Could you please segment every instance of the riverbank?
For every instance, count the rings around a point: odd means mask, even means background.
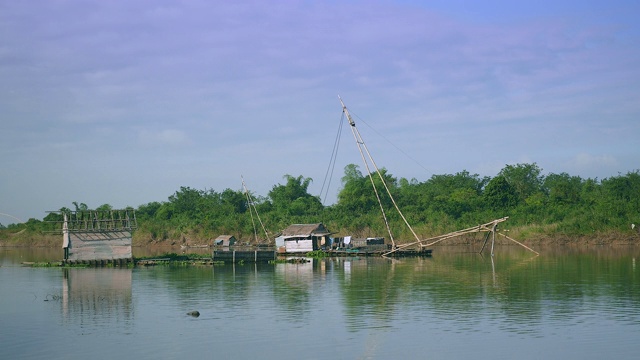
[[[622,232],[618,231],[610,231],[585,235],[577,235],[534,233],[536,234],[526,233],[521,229],[513,229],[507,235],[528,246],[568,245],[577,246],[612,245],[640,245],[640,233],[633,231]],[[62,244],[62,235],[35,233],[24,231],[15,232],[5,229],[0,232],[0,247],[23,247],[60,248]],[[183,239],[169,239],[161,241],[139,238],[134,235],[131,243],[134,248],[159,249],[172,249],[177,248],[187,251],[205,250],[211,246],[213,239],[201,239],[191,238],[187,240]],[[442,241],[439,245],[470,245],[482,242],[484,234],[475,234],[470,236],[463,236]],[[498,236],[496,240],[497,244],[514,244],[503,236]],[[403,241],[396,241],[398,245]]]

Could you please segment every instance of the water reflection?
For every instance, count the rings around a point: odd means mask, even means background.
[[[114,357],[170,358],[188,354],[195,357],[210,357],[213,351],[220,358],[257,358],[265,355],[265,349],[279,348],[278,357],[294,358],[311,354],[317,358],[392,358],[400,354],[410,359],[435,354],[440,358],[491,358],[499,348],[502,358],[597,358],[604,353],[614,358],[633,358],[637,353],[637,340],[640,336],[640,278],[636,264],[640,248],[606,248],[586,250],[569,248],[541,249],[542,256],[534,257],[525,251],[499,248],[494,257],[479,255],[460,247],[436,252],[432,258],[383,259],[379,258],[331,258],[296,264],[241,264],[207,267],[160,266],[129,269],[70,269],[21,267],[19,262],[42,256],[25,254],[13,250],[0,253],[4,265],[0,269],[0,311],[4,332],[0,331],[0,343],[6,358],[20,358],[26,347],[52,358],[82,358],[111,351],[112,344],[118,344]],[[87,336],[74,343],[74,352],[69,352],[65,340],[78,334]],[[46,294],[60,294],[60,301],[42,301]],[[185,315],[190,310],[200,310],[201,317],[193,318]]]
[[[63,273],[61,308],[64,322],[80,325],[83,332],[91,332],[103,327],[108,324],[121,324],[125,326],[131,322],[134,316],[134,309],[132,299],[132,269],[87,268],[64,268]]]
[[[590,312],[623,318],[628,322],[637,324],[640,318],[640,289],[633,265],[633,255],[620,253],[622,261],[613,261],[606,255],[590,252],[574,252],[566,256],[561,254],[550,259],[527,254],[491,257],[456,253],[440,253],[437,257],[387,261],[380,259],[357,261],[320,260],[333,262],[340,288],[347,326],[354,332],[364,328],[396,326],[399,322],[418,319],[431,322],[435,318],[455,324],[452,331],[463,332],[493,323],[502,331],[524,334],[539,335],[543,323],[551,321],[589,321],[582,316]],[[616,303],[620,304],[614,311],[601,305]]]
[[[278,313],[284,320],[291,321],[294,326],[302,327],[312,310],[312,295],[318,291],[318,287],[322,285],[315,280],[315,271],[314,260],[309,262],[297,263],[276,264],[275,269],[274,287],[272,293],[276,304],[278,304]],[[318,273],[318,277],[322,276],[323,270],[317,267]]]

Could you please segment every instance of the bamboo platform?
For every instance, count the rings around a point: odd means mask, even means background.
[[[84,265],[92,267],[101,267],[112,266],[125,267],[134,262],[132,258],[119,258],[115,259],[94,259],[72,260],[64,260],[61,262],[63,266],[68,265],[73,266],[80,265]]]
[[[338,257],[342,256],[346,257],[351,256],[375,256],[398,257],[412,257],[416,256],[431,257],[432,255],[432,249],[423,249],[419,250],[413,249],[404,249],[397,251],[393,252],[389,255],[385,255],[390,251],[387,249],[373,249],[362,248],[358,249],[346,249],[328,250],[324,251],[327,255],[332,256]]]
[[[160,258],[154,259],[143,259],[134,261],[135,266],[152,266],[161,265],[182,264],[204,266],[213,266],[214,262],[211,258],[189,259],[182,259]]]

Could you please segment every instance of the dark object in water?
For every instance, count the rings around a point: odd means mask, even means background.
[[[200,315],[199,311],[195,310],[197,311],[191,311],[186,314],[189,315],[193,317],[199,317]]]

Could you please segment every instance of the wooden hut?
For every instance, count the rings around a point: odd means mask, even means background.
[[[276,244],[279,240],[284,243],[285,253],[304,253],[316,250],[318,250],[330,245],[329,235],[331,234],[322,223],[317,223],[315,224],[295,224],[291,225],[282,231],[281,235],[276,240]]]
[[[214,240],[213,245],[216,246],[221,246],[226,247],[233,246],[236,242],[236,238],[232,235],[220,235]]]
[[[98,265],[107,264],[122,264],[132,261],[132,232],[138,227],[134,209],[124,209],[122,210],[89,210],[67,211],[50,211],[61,215],[61,219],[63,242],[63,262],[68,263],[85,263]]]

